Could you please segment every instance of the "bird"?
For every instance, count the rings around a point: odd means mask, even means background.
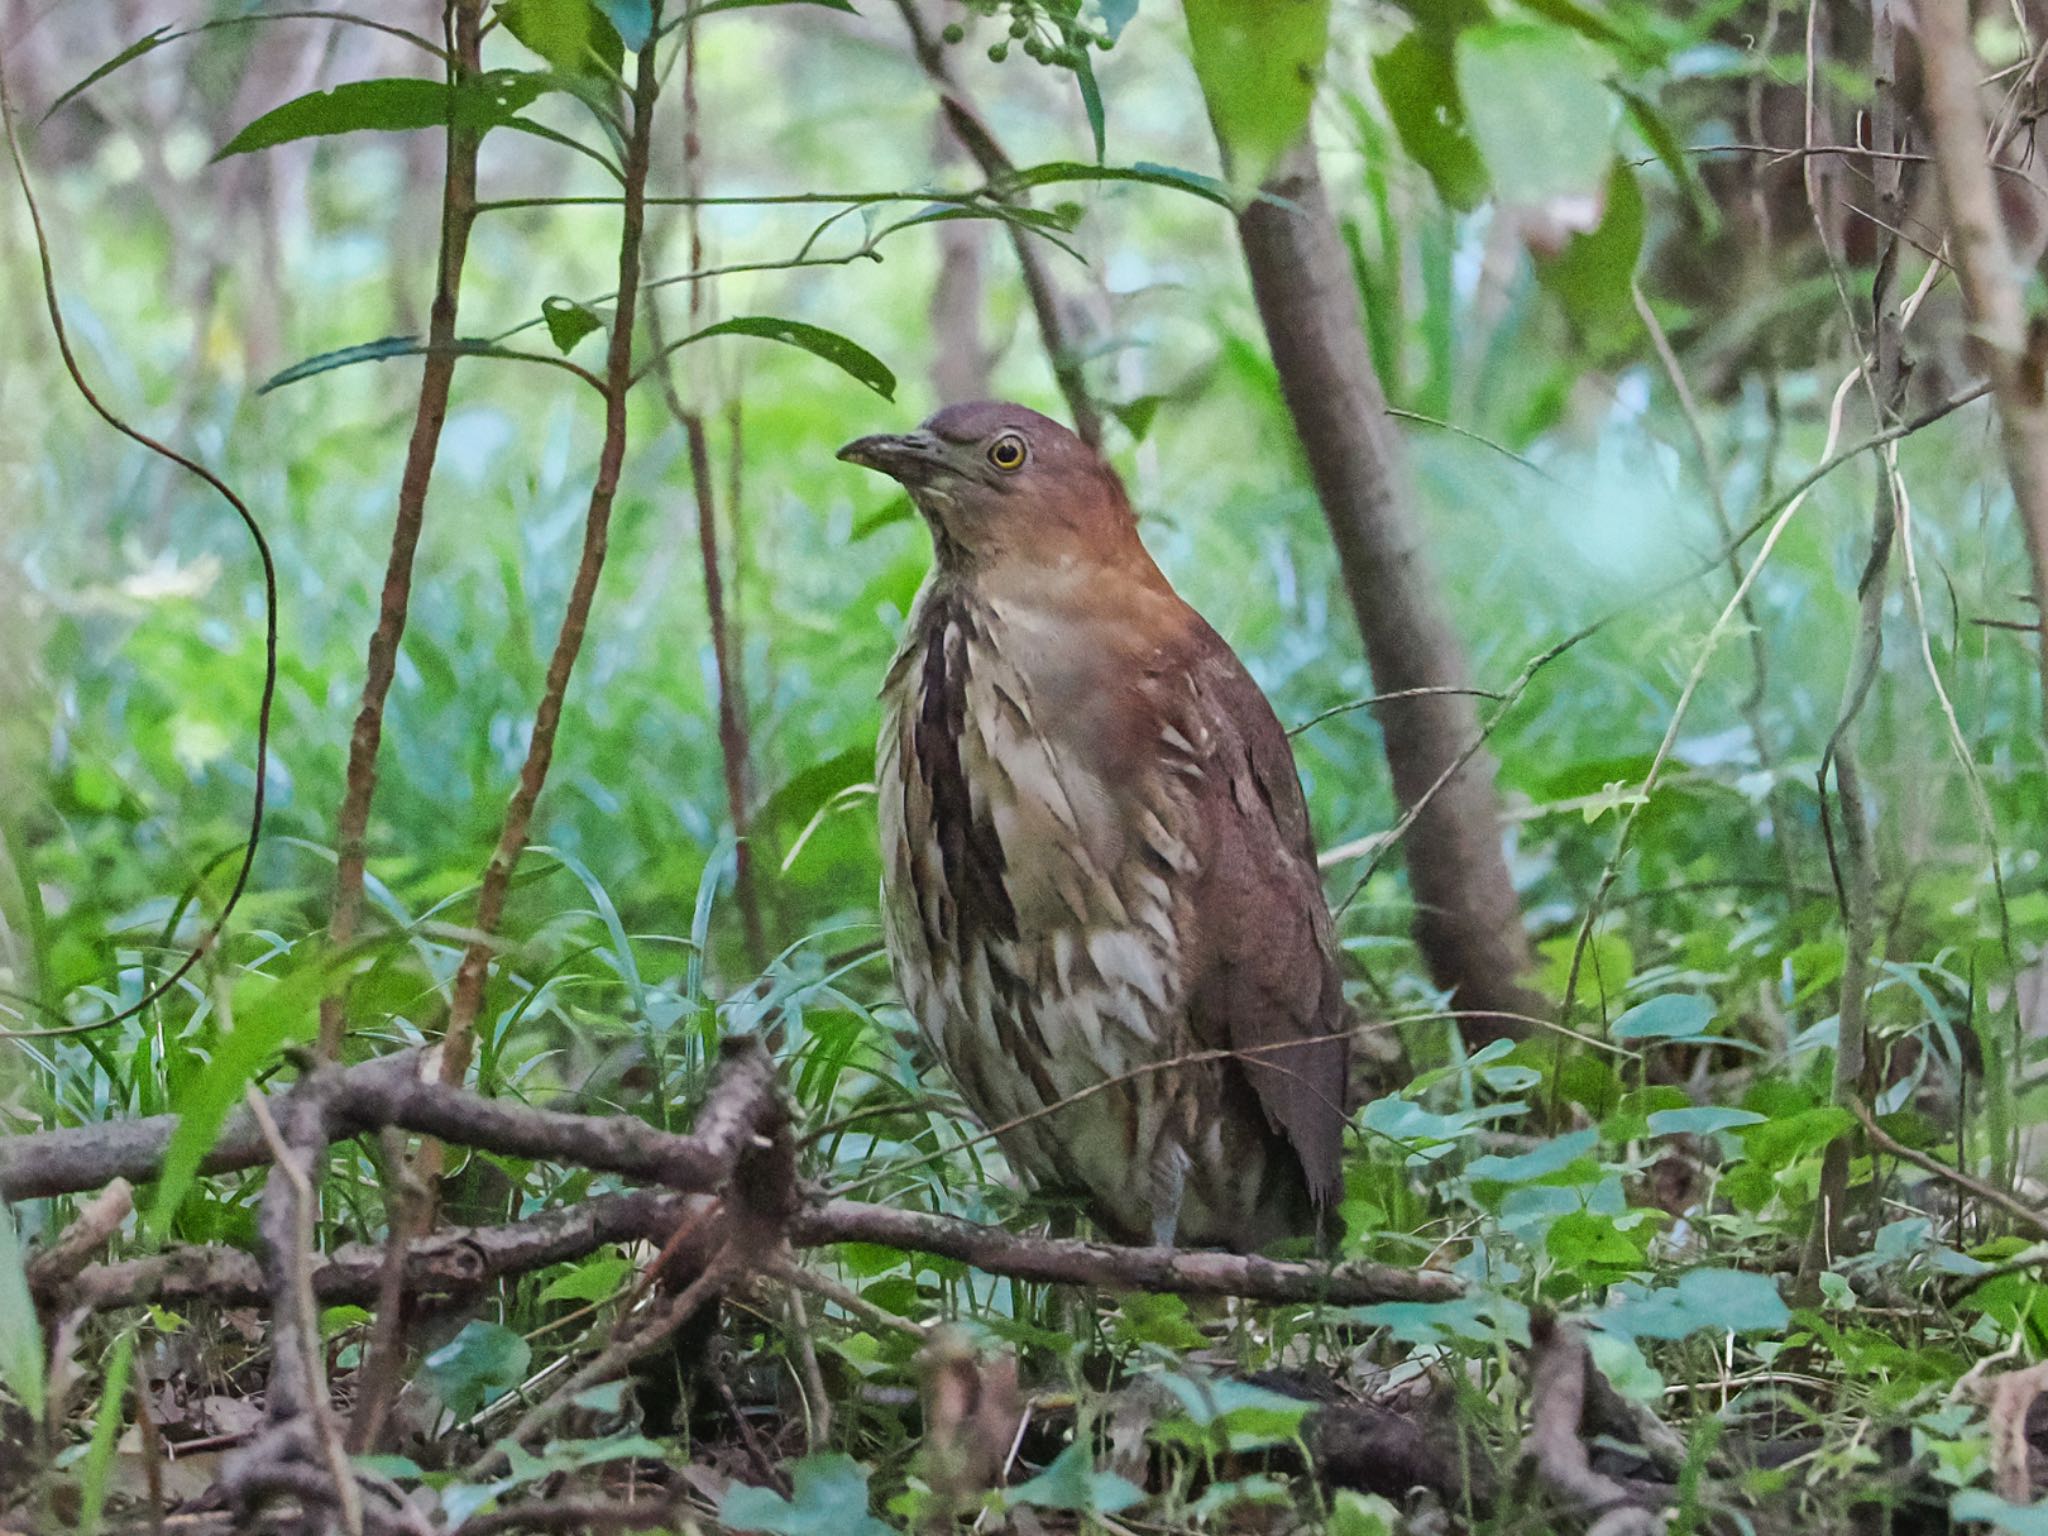
[[[877,772],[885,942],[906,1008],[966,1102],[1021,1174],[1043,1189],[1072,1194],[1118,1243],[1258,1252],[1294,1237],[1331,1241],[1341,1198],[1350,1018],[1292,745],[1264,694],[1226,642],[1174,589],[1144,546],[1124,484],[1094,448],[1055,420],[1015,403],[950,404],[909,433],[862,436],[837,456],[900,481],[931,530],[935,555],[883,684]]]

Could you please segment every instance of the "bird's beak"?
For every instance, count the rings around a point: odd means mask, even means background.
[[[946,464],[944,446],[934,434],[920,430],[904,434],[878,434],[857,439],[841,448],[836,456],[841,460],[878,471],[906,484],[920,483]]]

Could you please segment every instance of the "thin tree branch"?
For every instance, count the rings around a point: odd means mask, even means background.
[[[1950,220],[1950,242],[1982,361],[1998,405],[2006,464],[2032,570],[2035,599],[2048,599],[2048,391],[2044,391],[2044,352],[2048,352],[2048,331],[2029,318],[1998,207],[1986,145],[1987,130],[1978,94],[1978,71],[1968,0],[1922,0],[1916,12],[1925,85],[1924,110],[1932,137],[1940,187]],[[2048,602],[2044,602],[2037,631],[2045,705],[2048,701]]]
[[[415,559],[459,351],[455,347],[461,279],[474,218],[480,132],[451,119],[445,131],[445,162],[436,286],[429,317],[428,348],[402,474],[377,622],[370,639],[363,686],[350,740],[343,797],[336,821],[337,860],[329,925],[329,942],[339,949],[353,942],[361,922],[364,902],[367,824],[375,791],[384,712],[407,619]],[[447,68],[452,85],[480,71],[482,0],[451,0],[446,19],[451,34]],[[344,999],[337,991],[321,999],[319,1049],[324,1059],[338,1060],[346,1030]]]
[[[1076,433],[1092,446],[1101,445],[1102,416],[1088,392],[1079,355],[1062,309],[1060,296],[1040,251],[1027,231],[1005,220],[1049,361],[1070,413]],[[930,32],[916,0],[895,0],[921,67],[940,95],[941,106],[950,128],[990,183],[989,196],[1002,202],[1013,199],[993,190],[1014,180],[1015,166],[952,71],[942,43]]]
[[[659,75],[653,46],[639,53],[632,96],[633,118],[626,151],[617,301],[607,353],[605,431],[587,513],[583,545],[543,687],[518,784],[508,804],[499,840],[480,885],[473,927],[484,936],[498,933],[515,870],[527,843],[534,811],[549,771],[569,683],[582,646],[608,546],[609,522],[626,452],[633,338],[640,287],[646,187]],[[482,940],[468,945],[459,964],[443,1047],[443,1081],[461,1083],[472,1052],[475,1021],[482,1007],[493,946]]]

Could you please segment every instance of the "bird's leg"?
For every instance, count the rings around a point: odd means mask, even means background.
[[[1154,1153],[1151,1166],[1153,1227],[1153,1239],[1157,1246],[1171,1248],[1175,1245],[1180,1212],[1185,1192],[1186,1175],[1190,1164],[1189,1155],[1178,1142],[1167,1139],[1162,1141]]]

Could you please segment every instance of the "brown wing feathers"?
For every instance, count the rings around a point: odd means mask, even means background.
[[[1189,1004],[1197,1038],[1205,1045],[1244,1053],[1238,1059],[1263,1111],[1299,1156],[1311,1195],[1318,1206],[1334,1203],[1341,1191],[1341,1147],[1350,1050],[1333,934],[1316,871],[1307,813],[1285,735],[1264,696],[1220,638],[1201,624],[1202,656],[1194,671],[1199,700],[1218,743],[1197,814],[1207,822],[1208,854],[1196,891],[1198,946]]]

